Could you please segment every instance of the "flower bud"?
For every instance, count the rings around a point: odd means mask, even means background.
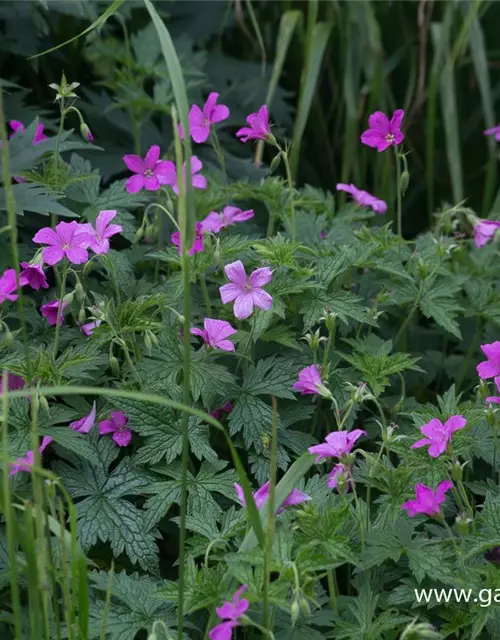
[[[278,153],[272,160],[270,164],[270,172],[273,173],[279,166],[281,162],[281,153]]]
[[[64,296],[63,301],[63,302],[68,304],[68,305],[72,303],[74,296],[74,291],[72,291]]]
[[[300,606],[296,599],[294,600],[291,606],[291,616],[292,626],[295,626],[296,623],[300,613]]]
[[[5,337],[5,344],[9,349],[13,348],[15,344],[15,340],[13,335],[8,328]]]
[[[456,517],[455,522],[458,533],[462,536],[467,536],[469,532],[469,525],[473,520],[465,514],[461,514]]]
[[[82,306],[79,311],[78,318],[78,319],[79,324],[84,324],[86,319],[86,315],[85,310]]]
[[[147,640],[157,640],[157,634],[153,631],[148,635]]]
[[[83,274],[84,276],[88,276],[93,267],[93,262],[92,260],[88,260],[85,264],[83,268]]]
[[[78,300],[81,302],[83,301],[85,297],[85,293],[82,285],[80,281],[78,281],[75,287],[74,292]]]
[[[185,319],[183,315],[179,315],[178,314],[177,319],[180,325],[184,325],[185,321]]]
[[[47,413],[49,413],[49,404],[45,396],[41,395],[39,397],[39,402],[41,410]]]
[[[109,359],[109,365],[112,371],[116,376],[120,376],[120,366],[118,361],[115,356],[111,355]]]
[[[404,170],[401,176],[399,185],[402,195],[404,196],[408,188],[410,179],[410,175],[408,171]]]
[[[303,597],[300,600],[300,607],[304,616],[309,617],[310,617],[311,613],[311,611],[309,603],[307,599]]]
[[[440,640],[441,636],[430,623],[421,623],[415,624],[415,620],[408,625],[401,635],[400,640]]]
[[[454,481],[457,482],[461,481],[463,476],[463,470],[462,466],[458,461],[454,461],[451,466],[451,476]]]
[[[144,230],[143,227],[140,227],[136,232],[134,236],[134,243],[139,242],[142,238],[144,234]]]
[[[152,348],[152,343],[149,331],[146,331],[144,335],[144,342],[149,356],[151,356]]]
[[[90,130],[88,126],[84,121],[80,125],[80,132],[83,138],[89,142],[91,143],[94,141],[94,137]]]

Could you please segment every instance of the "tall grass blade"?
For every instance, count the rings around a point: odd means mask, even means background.
[[[266,72],[266,66],[267,58],[265,46],[258,20],[255,13],[251,0],[245,0],[245,2],[252,26],[256,36],[261,56],[262,70],[262,77],[264,77]]]

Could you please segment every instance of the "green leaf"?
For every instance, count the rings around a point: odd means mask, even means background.
[[[295,400],[295,396],[292,389],[292,385],[296,381],[297,367],[288,359],[271,356],[271,357],[259,360],[256,365],[251,366],[245,376],[242,387],[242,391],[246,394],[255,395],[270,395],[287,399]]]
[[[320,318],[329,313],[335,314],[341,321],[347,324],[349,318],[359,322],[377,326],[376,321],[370,317],[368,308],[361,304],[361,298],[349,291],[339,290],[331,293],[321,290],[317,290],[308,293],[303,296],[303,300],[298,311],[304,315],[304,323],[306,331],[319,322]]]
[[[455,318],[459,312],[463,312],[462,306],[456,301],[455,297],[461,290],[460,286],[448,281],[439,284],[431,283],[427,287],[420,300],[419,305],[422,312],[426,317],[434,319],[437,324],[461,340],[461,333]]]
[[[25,212],[32,212],[47,216],[53,214],[60,216],[74,217],[78,215],[58,202],[65,197],[62,193],[54,192],[47,187],[39,184],[26,182],[12,185],[11,188],[15,202],[15,210],[18,215],[24,215]],[[6,210],[5,189],[0,187],[0,210]]]

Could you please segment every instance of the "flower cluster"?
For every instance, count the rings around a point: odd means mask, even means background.
[[[120,447],[124,447],[129,445],[131,441],[133,432],[128,426],[128,420],[123,411],[110,411],[110,418],[99,422],[99,434],[104,435],[113,434],[112,438],[116,445]],[[96,404],[94,401],[90,414],[70,423],[69,427],[78,432],[84,434],[90,433],[96,422]]]

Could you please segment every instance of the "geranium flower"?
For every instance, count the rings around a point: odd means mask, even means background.
[[[197,252],[202,252],[204,248],[203,227],[202,222],[197,222],[195,228],[195,236],[193,244],[188,252],[188,255],[193,255]],[[178,247],[179,253],[182,251],[180,237],[180,232],[177,231],[171,234],[171,239],[172,243]]]
[[[357,429],[350,432],[342,431],[332,432],[325,437],[325,442],[308,448],[310,455],[317,455],[316,463],[330,457],[335,457],[340,458],[350,453],[357,440],[363,435],[367,435],[366,431]]]
[[[17,293],[13,293],[17,290],[16,269],[7,269],[0,278],[0,303],[7,301],[5,300],[13,301],[17,300],[18,296]]]
[[[110,419],[99,422],[99,431],[100,435],[113,434],[112,439],[120,447],[128,446],[130,444],[132,437],[132,430],[127,427],[128,420],[123,411],[112,411],[110,415]]]
[[[487,360],[479,364],[476,369],[478,374],[481,379],[488,379],[496,376],[500,376],[500,341],[496,341],[492,343],[481,345],[481,349],[486,356]]]
[[[218,233],[221,229],[232,225],[238,222],[243,222],[253,218],[255,214],[253,210],[247,210],[243,211],[239,208],[232,206],[228,206],[224,208],[222,213],[214,212],[216,211],[210,212],[202,222],[203,230],[208,233]]]
[[[487,130],[483,131],[483,135],[489,136],[490,135],[494,135],[496,140],[500,142],[500,124],[496,126]]]
[[[157,145],[152,145],[149,149],[144,159],[137,155],[130,154],[123,156],[123,160],[129,170],[136,174],[128,179],[126,184],[126,188],[129,193],[135,193],[144,188],[150,191],[155,191],[159,189],[162,184],[168,184],[167,180],[170,173],[170,169],[171,161],[160,161],[160,147]]]
[[[233,328],[229,322],[221,320],[206,318],[204,321],[204,329],[194,328],[190,329],[191,334],[200,336],[205,342],[209,346],[213,348],[218,348],[224,351],[234,351],[235,349],[234,344],[226,338],[238,332]]]
[[[42,123],[38,123],[36,129],[33,139],[33,144],[36,145],[43,141],[49,139],[44,133],[44,126]],[[10,120],[9,124],[14,133],[13,135],[18,132],[25,132],[25,128],[23,124],[19,121],[15,120]]]
[[[334,466],[328,477],[327,482],[327,486],[330,488],[339,489],[338,485],[341,484],[344,486],[344,493],[347,493],[349,491],[349,487],[352,483],[352,479],[350,474],[350,470],[344,463],[339,463]]]
[[[87,248],[89,244],[88,237],[88,231],[85,225],[81,225],[75,221],[69,223],[62,221],[53,229],[49,227],[43,228],[37,232],[33,238],[32,242],[49,245],[42,250],[42,256],[44,261],[51,266],[58,263],[66,256],[69,261],[74,264],[81,264],[87,262],[88,258]]]
[[[339,183],[335,186],[337,190],[344,191],[352,195],[353,198],[360,207],[368,207],[379,214],[384,214],[387,210],[387,205],[385,201],[379,199],[367,192],[359,189],[352,184],[347,184]]]
[[[299,490],[293,489],[286,498],[277,512],[278,514],[282,512],[286,506],[291,506],[300,504],[311,499],[310,496]],[[253,494],[253,496],[257,509],[261,509],[269,499],[270,487],[270,482],[268,481]],[[243,507],[246,507],[246,502],[242,488],[238,483],[234,483],[235,490],[239,501]]]
[[[30,286],[33,290],[38,290],[41,288],[48,288],[48,284],[42,263],[32,264],[25,262],[21,262],[20,282],[21,286]]]
[[[225,105],[216,103],[220,94],[212,91],[209,95],[202,109],[196,105],[192,105],[189,114],[189,128],[191,136],[196,143],[204,143],[208,138],[210,134],[210,130],[212,125],[226,120],[230,114],[229,108]],[[182,126],[179,124],[179,131],[181,139],[185,138]]]
[[[451,440],[454,432],[465,427],[467,423],[466,417],[459,415],[452,416],[443,424],[439,419],[435,418],[420,428],[421,433],[427,437],[420,440],[413,444],[411,448],[418,448],[429,445],[428,453],[431,457],[436,458],[446,451],[448,444]]]
[[[87,232],[87,239],[89,246],[94,253],[102,255],[107,253],[110,248],[109,238],[123,231],[122,225],[110,224],[110,221],[115,218],[117,214],[117,210],[102,210],[98,215],[95,222],[95,228],[90,224],[83,225]]]
[[[272,271],[267,267],[256,269],[248,278],[242,262],[238,260],[225,266],[224,271],[231,283],[224,285],[219,288],[221,299],[223,304],[235,301],[234,308],[234,313],[235,317],[241,320],[246,319],[252,314],[254,305],[264,310],[270,309],[272,305],[272,297],[261,288],[272,280]]]
[[[293,389],[301,392],[301,395],[316,394],[331,398],[331,392],[326,388],[317,365],[311,365],[304,368],[299,372],[298,381],[293,385]]]
[[[99,327],[101,323],[101,320],[96,320],[85,324],[81,325],[81,329],[84,334],[88,337],[92,335],[93,335],[95,328]]]
[[[8,373],[7,376],[7,391],[14,390],[18,390],[24,388],[25,382],[23,378],[14,374]],[[0,372],[0,396],[3,392],[3,377]]]
[[[382,152],[390,146],[399,144],[404,140],[404,135],[401,131],[401,126],[405,111],[399,108],[394,113],[390,121],[386,115],[382,112],[378,111],[369,116],[369,129],[364,132],[361,136],[361,142]]]
[[[190,162],[191,168],[191,183],[193,187],[202,190],[207,188],[207,180],[205,176],[199,175],[199,173],[203,167],[203,164],[200,159],[196,156],[191,156]],[[175,181],[172,187],[173,191],[179,196],[179,188],[177,182],[177,176],[175,173]],[[186,178],[186,164],[184,161],[183,166],[183,171],[184,181]]]
[[[269,118],[267,106],[263,105],[258,112],[250,114],[247,116],[246,120],[249,126],[241,128],[236,132],[236,137],[241,138],[241,142],[246,142],[251,139],[266,139],[266,137],[271,135],[269,124]]]
[[[245,614],[249,607],[249,600],[240,597],[248,588],[246,584],[240,587],[233,596],[232,601],[225,601],[221,607],[216,608],[217,615],[220,619],[225,621],[210,630],[208,636],[212,640],[231,640],[232,630],[240,625],[239,619]]]
[[[11,469],[9,475],[14,475],[20,472],[31,472],[34,461],[34,454],[33,450],[26,451],[26,456],[18,458],[14,463],[8,463]],[[47,447],[53,440],[53,438],[49,436],[44,436],[42,442],[38,450],[41,455]]]
[[[89,414],[76,421],[71,422],[69,425],[70,428],[80,433],[87,434],[90,432],[95,423],[96,413],[96,403],[94,400],[91,410]]]
[[[57,319],[60,302],[59,300],[54,300],[41,306],[40,311],[41,311],[41,315],[47,319],[49,325],[53,326],[57,324]],[[59,322],[60,327],[64,320],[64,312],[67,307],[69,303],[63,300],[62,302],[60,315]]]
[[[486,244],[489,240],[493,238],[497,230],[500,226],[500,222],[496,221],[484,220],[478,219],[474,225],[474,240],[476,248],[480,248]]]
[[[230,401],[226,401],[220,408],[216,409],[210,413],[211,416],[218,420],[222,418],[224,413],[229,413],[232,411],[233,407],[231,402]]]
[[[430,516],[438,515],[441,511],[441,506],[445,500],[445,494],[454,484],[449,480],[445,480],[438,485],[435,492],[429,487],[423,484],[417,484],[415,488],[416,499],[408,501],[401,505],[401,508],[407,510],[410,518],[420,514],[424,514]]]

